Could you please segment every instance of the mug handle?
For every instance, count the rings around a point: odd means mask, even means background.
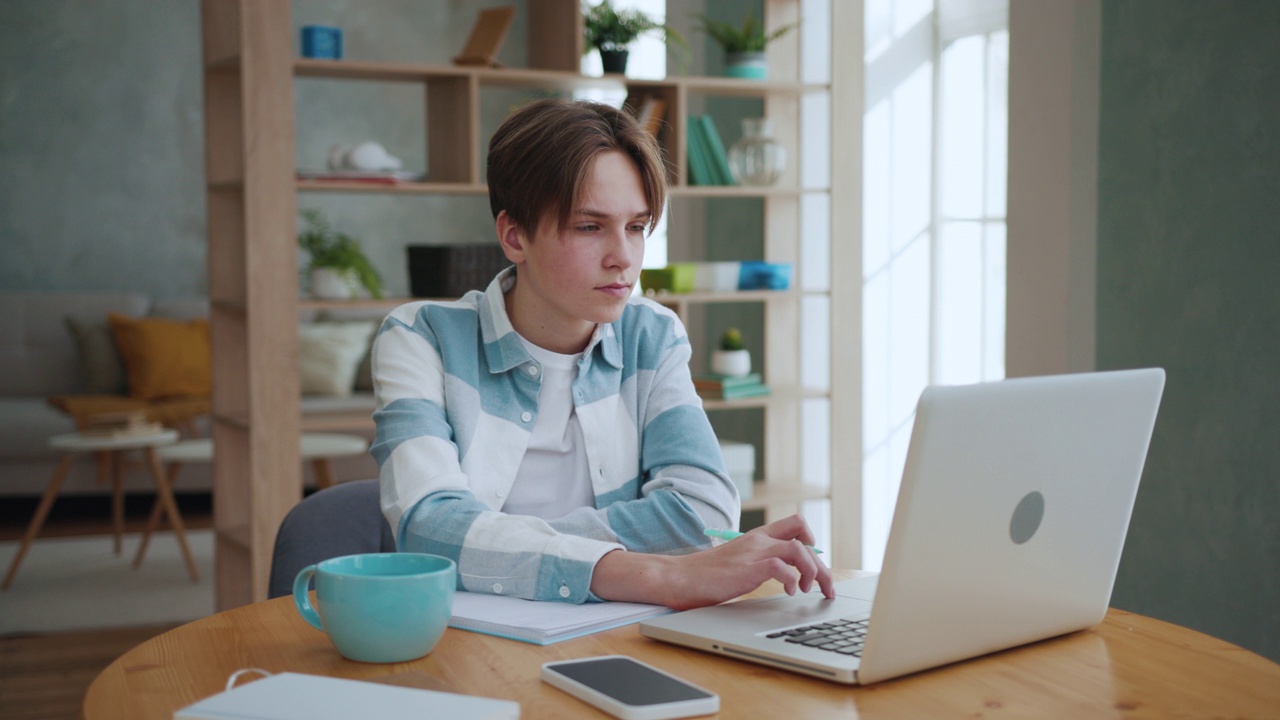
[[[312,604],[309,597],[308,586],[316,571],[316,565],[310,565],[299,572],[295,579],[293,587],[293,596],[297,610],[304,620],[317,629],[323,631],[324,629],[319,616]]]

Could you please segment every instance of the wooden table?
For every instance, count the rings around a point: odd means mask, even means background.
[[[156,506],[164,508],[171,518],[171,523],[192,580],[199,581],[198,570],[187,543],[184,526],[169,483],[161,468],[157,448],[175,443],[180,436],[176,430],[165,429],[136,435],[102,436],[79,432],[53,436],[49,442],[49,446],[65,453],[55,470],[25,533],[21,544],[0,587],[5,590],[11,585],[30,546],[39,533],[77,454],[91,452],[97,457],[98,482],[111,486],[115,554],[121,554],[123,526],[123,484],[122,453],[137,450],[142,451],[157,489]],[[135,561],[135,568],[141,561],[140,555]]]
[[[523,720],[550,718],[607,718],[605,714],[539,681],[542,662],[616,653],[639,658],[721,694],[722,718],[741,718],[1022,717],[1052,718],[1274,717],[1280,716],[1280,665],[1226,642],[1172,624],[1113,609],[1099,627],[864,688],[845,686],[649,640],[634,625],[544,647],[449,628],[433,652],[419,661],[393,664],[363,664],[342,659],[326,637],[300,619],[289,596],[229,610],[175,629],[142,644],[116,660],[97,677],[88,690],[83,709],[85,720],[169,720],[176,709],[223,690],[230,673],[249,667],[363,679],[416,670],[425,672],[460,692],[514,700],[521,704]],[[756,595],[779,591],[776,585]]]

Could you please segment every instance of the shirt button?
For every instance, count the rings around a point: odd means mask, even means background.
[[[571,593],[570,589],[566,586],[562,585],[559,591],[559,595],[563,598],[568,598]]]
[[[536,366],[530,365],[528,368],[528,374],[535,377],[538,373],[538,369]]]
[[[506,493],[502,490],[496,490],[494,494],[495,494],[496,497],[501,498],[505,497]]]
[[[522,421],[527,423],[532,420],[532,414],[526,411],[522,413],[521,417]]]
[[[494,594],[501,594],[503,590],[503,586],[499,583],[494,583],[492,586],[492,590]]]

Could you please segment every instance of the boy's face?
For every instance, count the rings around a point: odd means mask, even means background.
[[[592,161],[582,193],[567,227],[558,229],[553,218],[545,218],[531,241],[524,232],[499,219],[498,230],[508,258],[517,265],[517,285],[507,297],[507,309],[516,330],[530,342],[555,352],[570,354],[583,350],[597,324],[612,322],[620,317],[639,275],[644,249],[645,233],[650,214],[639,173],[632,160],[618,150],[601,153]]]

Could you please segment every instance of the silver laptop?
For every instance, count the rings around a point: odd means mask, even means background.
[[[666,615],[640,623],[643,636],[843,683],[867,684],[1090,627],[1103,619],[1107,609],[1164,384],[1161,368],[1017,379],[975,385],[927,388],[919,403],[881,574],[837,583],[837,597],[828,601],[818,592],[737,602]]]

